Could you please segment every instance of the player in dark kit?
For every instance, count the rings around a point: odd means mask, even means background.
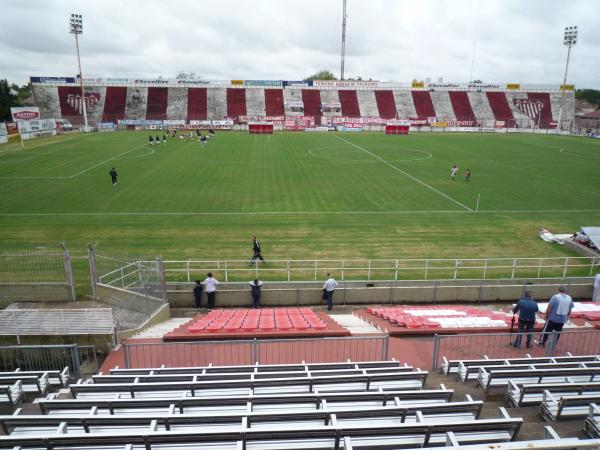
[[[113,187],[116,187],[117,186],[117,182],[118,176],[116,169],[114,167],[110,170],[109,174],[111,177]]]
[[[149,139],[148,137],[149,143],[152,147],[154,143],[153,144],[153,139],[152,135],[149,135]]]
[[[257,258],[261,260],[264,264],[265,261],[263,257],[262,258],[260,242],[256,239],[256,236],[253,236],[252,240],[253,242],[253,256],[251,262],[251,264],[255,262]]]

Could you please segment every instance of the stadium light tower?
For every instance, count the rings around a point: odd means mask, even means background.
[[[346,14],[347,8],[347,0],[343,0],[343,10],[342,29],[342,33],[341,56],[341,63],[340,80],[344,80],[345,64],[345,57],[346,35],[347,13]]]
[[[84,91],[84,87],[83,76],[81,68],[80,56],[78,40],[78,35],[82,34],[82,30],[83,26],[82,21],[82,14],[71,14],[69,23],[70,25],[69,32],[75,36],[75,37],[79,74],[81,90],[81,100],[84,119],[84,132],[88,132],[87,108],[85,100]]]
[[[564,36],[563,45],[568,47],[567,57],[565,70],[560,102],[559,116],[558,119],[557,132],[560,132],[562,127],[562,117],[563,103],[564,95],[566,90],[567,76],[569,64],[571,48],[576,45],[577,41],[577,26],[570,26],[564,28]]]

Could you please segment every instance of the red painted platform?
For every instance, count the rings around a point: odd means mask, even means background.
[[[166,341],[215,340],[226,339],[275,338],[322,337],[349,336],[350,332],[331,319],[327,314],[314,311],[310,308],[265,308],[261,309],[234,309],[230,310],[218,309],[205,314],[196,316],[187,323],[166,334],[162,339]]]

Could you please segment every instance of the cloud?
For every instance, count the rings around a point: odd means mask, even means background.
[[[339,73],[342,0],[304,0],[300,3],[272,0],[203,0],[141,1],[105,0],[101,2],[65,0],[20,0],[3,6],[0,18],[0,57],[3,77],[23,84],[32,75],[74,75],[77,71],[73,38],[68,32],[69,13],[78,12],[84,15],[84,32],[80,40],[83,70],[85,76],[172,77],[182,70],[193,72],[207,78],[300,79],[322,68]],[[600,3],[595,0],[573,0],[567,4],[559,0],[487,0],[424,0],[420,2],[375,0],[366,1],[348,0],[346,75],[383,80],[406,81],[428,77],[460,82],[469,80],[475,44],[473,77],[489,82],[560,83],[567,51],[562,45],[562,27],[577,24],[580,30],[579,41],[572,54],[569,81],[581,87],[600,87],[600,29],[596,23],[600,13]]]

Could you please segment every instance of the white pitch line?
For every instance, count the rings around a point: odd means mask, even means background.
[[[72,175],[67,178],[74,178],[83,174],[101,165],[125,155],[138,149],[146,146],[146,144],[143,144],[126,151],[108,159],[98,163],[73,175]]]
[[[48,216],[227,216],[292,215],[385,215],[432,214],[475,214],[475,211],[457,210],[408,210],[406,211],[290,211],[236,212],[118,212],[62,213],[0,213],[0,217]],[[586,213],[600,213],[600,209],[591,209],[589,210],[479,210],[476,214],[523,214]]]
[[[366,153],[379,160],[390,167],[422,185],[431,190],[460,206],[468,211],[473,212],[473,210],[467,206],[444,193],[431,186],[419,179],[406,172],[377,155],[364,148],[357,145],[345,139],[335,135],[336,138]]]

